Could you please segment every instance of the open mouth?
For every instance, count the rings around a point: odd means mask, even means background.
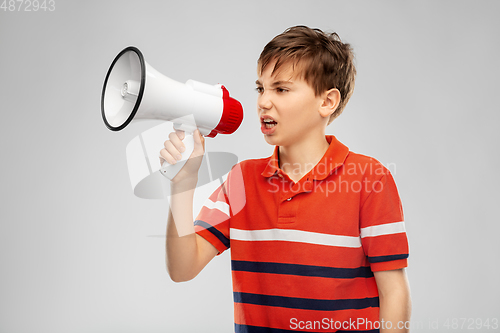
[[[277,122],[270,118],[264,118],[262,121],[262,122],[267,129],[273,128],[273,127],[277,125]]]

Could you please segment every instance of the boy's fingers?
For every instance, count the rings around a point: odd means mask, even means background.
[[[181,130],[177,130],[176,128],[175,133],[180,139],[181,140],[183,140],[185,136],[185,132]]]
[[[175,164],[176,162],[176,161],[170,153],[169,153],[165,148],[160,151],[160,162],[162,165],[164,160],[168,162],[170,164]]]
[[[168,151],[167,142],[170,142],[176,149],[178,151],[182,153],[185,149],[185,146],[181,139],[183,139],[185,135],[183,131],[177,131],[169,134],[169,141],[166,141],[164,144]],[[179,135],[182,135],[182,137],[179,137]]]
[[[179,160],[182,158],[180,149],[170,140],[168,140],[164,142],[164,148],[165,152],[169,154],[172,157],[177,160]]]
[[[173,178],[177,179],[180,177],[191,177],[198,172],[201,164],[201,158],[204,153],[204,147],[205,139],[197,128],[192,134],[194,143],[193,151],[186,163],[178,174]],[[163,159],[170,164],[175,164],[182,159],[182,154],[185,150],[186,146],[180,139],[185,137],[184,131],[177,131],[169,134],[169,140],[164,142],[164,147],[160,152],[160,164],[164,164]]]

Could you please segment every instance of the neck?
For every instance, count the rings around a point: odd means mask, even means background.
[[[297,182],[312,169],[322,158],[328,149],[329,148],[329,144],[325,137],[324,132],[320,135],[312,136],[313,137],[301,141],[291,146],[279,146],[279,157],[280,167],[293,181]]]

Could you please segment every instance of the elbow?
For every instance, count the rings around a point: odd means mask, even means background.
[[[168,265],[167,267],[167,272],[171,280],[176,283],[186,282],[191,280],[195,278],[197,276],[192,274],[179,272],[168,268]]]
[[[185,277],[181,276],[178,276],[173,274],[169,274],[170,277],[173,282],[177,283],[186,282],[192,280],[192,278]]]

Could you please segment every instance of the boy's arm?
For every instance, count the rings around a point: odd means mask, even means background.
[[[168,218],[166,237],[166,260],[167,270],[172,280],[176,282],[188,281],[194,278],[218,252],[216,248],[202,237],[195,233],[193,222],[193,202],[194,192],[198,179],[198,172],[204,151],[204,140],[197,130],[194,134],[194,151],[190,158],[177,175],[171,182],[170,208]],[[175,164],[175,156],[182,151],[183,144],[181,140],[184,136],[183,132],[170,133],[169,140],[165,142],[165,149],[161,150],[161,155],[169,164]]]
[[[169,213],[167,226],[166,255],[166,260],[167,270],[171,278],[175,282],[182,282],[190,280],[197,276],[200,271],[215,257],[218,251],[214,246],[202,237],[195,233],[193,223],[192,212],[194,189],[193,185],[190,190],[183,191],[172,184],[172,192],[176,191],[178,193],[171,196]],[[179,229],[182,235],[179,238]]]
[[[411,300],[408,280],[404,269],[399,269],[395,270],[383,271],[374,272],[375,279],[377,284],[379,294],[380,306],[380,333],[395,332],[409,332],[410,325],[411,305]]]

